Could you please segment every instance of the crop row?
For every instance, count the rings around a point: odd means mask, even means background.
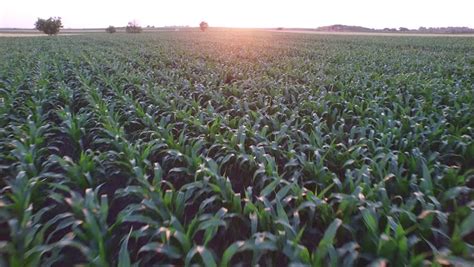
[[[100,266],[147,266],[154,264],[224,266],[237,264],[343,266],[389,263],[393,266],[443,264],[470,265],[474,259],[474,53],[471,39],[323,36],[246,31],[188,32],[144,34],[138,36],[101,34],[50,38],[0,39],[0,265],[20,266],[88,264]]]

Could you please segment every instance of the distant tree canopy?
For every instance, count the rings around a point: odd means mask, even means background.
[[[35,28],[40,31],[44,32],[46,34],[51,35],[55,35],[61,30],[59,29],[63,27],[60,17],[51,17],[47,20],[39,18],[38,19],[35,24]]]
[[[207,22],[203,21],[199,24],[201,31],[203,31],[203,32],[207,30],[209,26]]]
[[[129,33],[141,33],[142,31],[142,27],[138,25],[134,20],[133,22],[129,22],[127,26],[126,27],[126,32]]]
[[[116,32],[116,28],[113,26],[108,26],[110,27],[106,28],[106,32],[109,33],[115,33]]]

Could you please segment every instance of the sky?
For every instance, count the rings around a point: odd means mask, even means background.
[[[474,0],[289,0],[170,0],[166,1],[158,0],[73,0],[0,0],[0,28],[31,28],[38,17],[47,18],[54,16],[61,16],[65,28],[103,28],[110,25],[117,26],[124,26],[130,21],[134,20],[142,26],[152,25],[157,27],[181,25],[198,26],[199,22],[203,20],[207,21],[210,26],[229,27],[291,27],[312,28],[335,24],[341,24],[363,26],[373,28],[393,28],[404,27],[415,29],[421,26],[429,27],[464,26],[474,28]]]

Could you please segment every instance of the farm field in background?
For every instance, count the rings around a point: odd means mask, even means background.
[[[474,258],[474,42],[469,38],[320,35],[256,31],[212,31],[206,32],[162,32],[135,34],[107,34],[103,33],[37,38],[0,38],[0,266],[59,266],[79,264],[98,266],[204,265],[209,266],[251,265],[272,266],[385,266],[416,266],[473,265]]]

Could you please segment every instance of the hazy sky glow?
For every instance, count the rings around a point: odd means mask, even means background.
[[[159,26],[182,25],[197,26],[201,20],[207,20],[211,26],[234,27],[300,27],[311,28],[334,24],[342,24],[363,26],[375,28],[396,27],[417,28],[421,26],[431,27],[454,26],[466,26],[474,28],[474,0],[315,0],[171,0],[167,1],[155,0],[80,0],[2,0],[0,7],[0,27],[32,28],[37,17],[62,16],[65,28],[103,28],[109,25],[122,26],[135,19],[141,26],[152,25]]]

